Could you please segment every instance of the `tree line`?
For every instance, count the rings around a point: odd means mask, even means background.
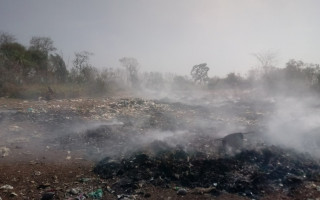
[[[68,68],[61,53],[59,54],[51,38],[35,36],[30,39],[28,47],[18,43],[15,36],[1,31],[0,36],[0,97],[10,97],[35,98],[40,96],[49,98],[48,93],[54,93],[58,98],[112,94],[114,91],[129,90],[171,90],[206,89],[210,90],[229,89],[245,90],[258,88],[271,92],[283,92],[312,90],[316,91],[320,91],[320,69],[319,64],[306,63],[302,61],[290,59],[283,68],[276,67],[274,63],[275,55],[269,53],[263,54],[255,54],[259,66],[249,71],[247,75],[243,76],[235,73],[230,73],[224,78],[208,76],[209,66],[205,63],[198,64],[191,67],[190,76],[181,76],[169,73],[164,74],[157,72],[144,72],[140,71],[137,59],[129,57],[124,57],[119,59],[122,68],[107,68],[100,70],[91,64],[90,59],[93,54],[86,51],[76,52],[72,61],[72,66]]]
[[[123,65],[125,70],[116,70],[109,68],[100,71],[90,63],[90,59],[93,54],[86,51],[76,52],[72,61],[72,67],[68,69],[62,55],[58,53],[56,48],[52,39],[48,37],[41,37],[35,36],[30,39],[29,46],[25,46],[17,42],[16,37],[8,33],[2,32],[0,35],[0,96],[17,97],[26,97],[45,96],[48,91],[53,92],[52,87],[62,90],[54,93],[63,95],[60,97],[86,95],[103,94],[110,90],[111,86],[116,88],[116,81],[121,77],[125,76],[127,83],[137,86],[137,82],[138,62],[133,58],[128,58],[124,57],[119,60]],[[118,86],[122,82],[118,80]]]

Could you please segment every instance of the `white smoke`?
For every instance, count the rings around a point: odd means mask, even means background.
[[[302,152],[306,152],[310,153],[315,156],[320,152],[320,108],[317,99],[308,97],[309,98],[278,98],[276,105],[275,110],[269,117],[266,123],[267,129],[265,134],[267,140],[273,144],[279,145],[283,145],[290,148],[293,148]]]

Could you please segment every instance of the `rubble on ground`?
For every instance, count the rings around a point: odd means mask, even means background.
[[[273,146],[262,148],[258,150],[246,150],[234,156],[230,157],[215,159],[207,159],[204,154],[195,152],[188,153],[178,148],[162,150],[153,155],[146,154],[142,152],[133,154],[131,157],[116,161],[109,158],[106,158],[98,163],[94,170],[102,177],[107,179],[114,178],[120,180],[110,187],[118,193],[133,194],[138,187],[140,183],[148,183],[165,188],[175,186],[191,188],[191,189],[202,188],[204,194],[210,187],[210,193],[217,195],[224,191],[254,198],[260,197],[271,192],[282,191],[290,195],[290,192],[301,186],[304,181],[320,181],[320,164],[307,155],[300,154],[290,150]],[[179,189],[177,193],[181,195],[187,194],[186,190]]]
[[[307,154],[301,154],[289,149],[266,145],[258,140],[258,135],[247,136],[242,148],[226,154],[220,139],[235,130],[240,131],[261,130],[261,119],[272,114],[272,104],[261,102],[253,104],[241,101],[214,102],[206,98],[206,105],[175,102],[167,100],[148,100],[140,98],[80,98],[78,99],[53,99],[49,101],[24,101],[0,99],[0,137],[0,170],[7,172],[0,174],[0,186],[9,185],[14,188],[0,190],[0,196],[4,199],[113,199],[174,199],[178,198],[191,199],[260,199],[275,194],[287,199],[303,197],[299,199],[314,198],[320,195],[319,164]]]

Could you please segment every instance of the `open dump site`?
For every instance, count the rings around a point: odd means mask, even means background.
[[[44,200],[59,199],[219,199],[320,199],[320,164],[317,157],[320,140],[317,135],[319,105],[311,99],[303,103],[291,99],[267,98],[245,95],[241,96],[209,94],[199,94],[195,99],[187,95],[177,98],[168,98],[152,99],[132,97],[124,98],[70,99],[44,101],[27,101],[2,98],[0,102],[0,199],[40,199]]]

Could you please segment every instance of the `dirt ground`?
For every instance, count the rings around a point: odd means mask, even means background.
[[[118,199],[117,196],[112,194],[107,191],[107,186],[112,184],[113,181],[108,181],[101,179],[91,171],[92,170],[94,163],[85,161],[65,163],[52,163],[44,161],[35,162],[9,163],[1,162],[0,169],[1,173],[0,174],[1,185],[8,184],[14,187],[12,190],[2,190],[0,194],[2,199],[41,199],[44,194],[52,192],[56,195],[53,199],[75,199],[76,195],[71,195],[68,191],[73,188],[79,188],[83,191],[94,191],[99,188],[103,188],[104,192],[102,199]],[[217,197],[215,197],[210,194],[188,194],[184,196],[177,195],[175,190],[169,189],[157,188],[151,185],[149,185],[143,188],[145,194],[150,194],[150,196],[142,195],[137,195],[135,199],[191,199],[215,199],[219,200],[244,199],[251,199],[242,196],[231,194],[223,194]],[[277,199],[319,199],[320,193],[312,183],[304,187],[297,191],[295,197],[289,197],[280,192],[276,194],[266,194],[266,196],[260,199],[268,200]],[[83,182],[83,178],[90,180]],[[36,175],[36,172],[40,172],[40,175]]]
[[[118,99],[107,98],[103,99],[80,99],[41,101],[29,101],[1,98],[0,103],[1,116],[0,121],[1,128],[0,133],[1,138],[0,143],[0,199],[95,199],[89,194],[102,188],[103,195],[100,199],[199,199],[215,199],[219,200],[240,199],[252,199],[240,194],[232,194],[224,192],[217,196],[207,192],[199,193],[193,188],[186,188],[187,193],[183,195],[177,195],[177,185],[173,184],[166,188],[160,187],[147,183],[139,188],[139,192],[129,195],[116,194],[110,187],[118,181],[117,177],[106,179],[101,178],[93,172],[94,167],[103,156],[105,152],[111,150],[107,146],[112,146],[116,154],[125,154],[124,149],[128,135],[121,135],[126,131],[130,130],[134,136],[147,133],[152,129],[167,131],[173,131],[177,129],[176,125],[171,123],[172,119],[182,119],[177,122],[181,127],[190,127],[194,114],[207,119],[206,112],[202,107],[180,104],[164,103],[132,98]],[[320,199],[320,184],[317,179],[302,184],[288,195],[288,191],[279,190],[273,193],[267,193],[258,199],[270,200],[275,199]],[[70,127],[75,128],[79,127],[88,121],[112,123],[113,132],[120,133],[116,136],[112,135],[107,137],[92,134],[88,132],[80,136],[64,135],[63,130],[70,131]],[[260,110],[253,113],[248,107],[244,115],[230,117],[216,109],[217,116],[209,116],[219,122],[213,126],[224,126],[220,124],[235,122],[256,125],[256,120],[261,114]],[[196,143],[189,148],[206,149],[207,138],[203,138],[202,145]],[[101,144],[100,140],[110,138],[120,144],[105,143]],[[119,127],[117,120],[132,117]],[[199,132],[204,131],[197,127],[191,126]],[[135,130],[129,123],[136,123]],[[213,152],[208,153],[208,157],[213,157]],[[162,115],[160,111],[166,111],[167,115]],[[140,119],[132,122],[131,118]],[[142,123],[147,119],[148,125]],[[126,151],[132,151],[129,147]],[[208,130],[212,131],[209,126]]]

